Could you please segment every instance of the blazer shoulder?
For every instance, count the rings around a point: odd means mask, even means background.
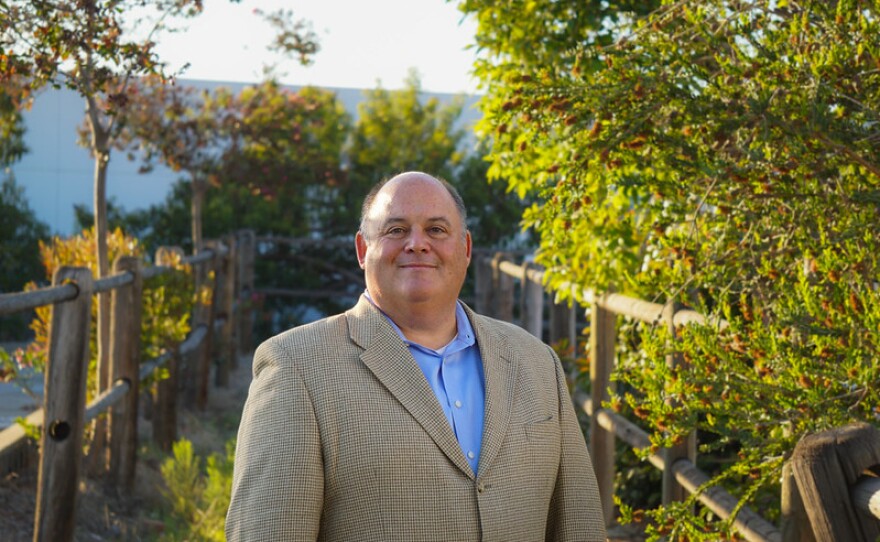
[[[347,334],[347,327],[344,314],[339,314],[324,318],[286,330],[264,341],[264,344],[277,345],[286,345],[292,343],[300,343],[314,341],[324,341],[341,333]]]
[[[487,331],[502,341],[505,342],[515,349],[549,349],[549,346],[537,337],[515,324],[473,312],[471,312],[472,322],[475,328]]]
[[[329,348],[343,344],[348,341],[349,334],[345,314],[338,314],[306,324],[292,328],[263,341],[255,351],[254,360],[268,359],[278,363],[283,363],[287,360],[299,365],[316,357],[312,353],[325,351]]]
[[[481,314],[471,312],[471,318],[475,327],[480,327],[495,334],[503,337],[516,343],[528,343],[538,345],[544,344],[541,340],[516,324]]]

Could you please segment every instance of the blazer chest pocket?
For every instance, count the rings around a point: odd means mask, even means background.
[[[522,424],[528,440],[530,444],[547,445],[552,445],[555,440],[558,444],[559,432],[559,427],[557,417],[551,414],[549,415],[540,416],[533,420]]]

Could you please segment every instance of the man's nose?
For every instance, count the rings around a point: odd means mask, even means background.
[[[426,232],[418,228],[412,228],[405,247],[407,251],[416,252],[426,252],[429,248],[429,239]]]

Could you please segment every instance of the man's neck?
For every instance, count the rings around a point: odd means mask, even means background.
[[[450,343],[456,334],[457,328],[454,313],[450,323],[442,325],[438,322],[425,325],[416,324],[409,326],[399,323],[395,320],[405,337],[412,342],[426,347],[435,350],[439,349]]]
[[[435,307],[433,310],[423,309],[419,307],[394,307],[389,311],[382,307],[382,309],[400,329],[407,340],[432,349],[438,349],[448,344],[457,334],[456,306],[454,302],[450,307],[439,310]]]

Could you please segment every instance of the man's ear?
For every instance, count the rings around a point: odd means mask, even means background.
[[[355,238],[356,252],[360,268],[363,269],[365,268],[365,260],[367,248],[367,243],[360,231],[357,231]]]
[[[469,264],[472,256],[472,239],[469,229],[466,233],[466,255]]]

